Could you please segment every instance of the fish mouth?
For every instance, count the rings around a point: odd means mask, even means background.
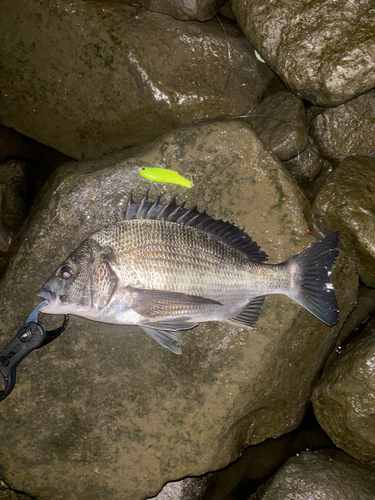
[[[59,303],[61,299],[60,295],[44,288],[40,288],[36,293],[37,296],[43,299],[48,301],[49,302],[45,306],[40,309],[40,312],[45,313],[54,313],[50,310],[55,308]]]

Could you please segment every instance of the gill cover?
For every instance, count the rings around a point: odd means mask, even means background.
[[[111,267],[110,262],[113,253],[110,247],[103,247],[95,240],[89,238],[83,242],[77,248],[59,267],[38,293],[39,296],[45,297],[47,292],[51,292],[60,296],[61,303],[65,305],[71,304],[81,308],[89,308],[93,309],[97,312],[107,305],[117,287],[118,279]]]

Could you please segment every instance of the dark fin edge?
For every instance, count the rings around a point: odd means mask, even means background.
[[[242,230],[230,222],[215,219],[207,214],[205,211],[201,212],[197,209],[197,205],[187,210],[183,205],[177,205],[175,196],[165,205],[160,202],[161,195],[154,201],[148,200],[148,190],[139,204],[134,201],[131,192],[125,210],[119,210],[119,216],[121,220],[142,219],[149,219],[160,220],[177,223],[198,228],[206,232],[217,236],[224,241],[231,247],[241,251],[246,254],[253,260],[257,262],[265,262],[268,258],[267,254],[259,249],[261,248]]]
[[[299,292],[289,296],[292,298],[320,320],[328,326],[333,326],[339,321],[339,311],[334,289],[329,279],[330,274],[339,254],[337,248],[339,241],[340,232],[338,231],[328,235],[308,248],[300,254],[288,260],[287,263],[298,263],[300,274],[300,279]]]

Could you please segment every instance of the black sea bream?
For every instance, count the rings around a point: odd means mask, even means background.
[[[148,201],[147,194],[139,204],[130,197],[125,211],[120,212],[120,221],[95,232],[81,243],[36,294],[50,302],[40,312],[54,314],[70,314],[105,323],[139,326],[161,344],[176,353],[181,353],[181,336],[179,331],[189,329],[202,322],[216,321],[244,328],[251,328],[257,320],[263,303],[268,294],[284,294],[300,304],[327,325],[332,326],[338,322],[338,307],[333,286],[328,279],[337,258],[338,232],[330,234],[298,255],[276,265],[266,264],[267,256],[249,236],[231,223],[214,219],[195,207],[189,209],[177,205],[175,199],[163,206],[159,197],[155,202]]]

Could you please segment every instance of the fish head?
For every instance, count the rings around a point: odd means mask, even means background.
[[[88,318],[95,318],[109,302],[118,286],[118,279],[111,266],[110,262],[113,257],[113,250],[109,247],[102,247],[96,240],[88,238],[78,246],[74,252],[61,264],[37,293],[40,297],[50,302],[41,309],[41,313],[58,314],[71,314]]]

